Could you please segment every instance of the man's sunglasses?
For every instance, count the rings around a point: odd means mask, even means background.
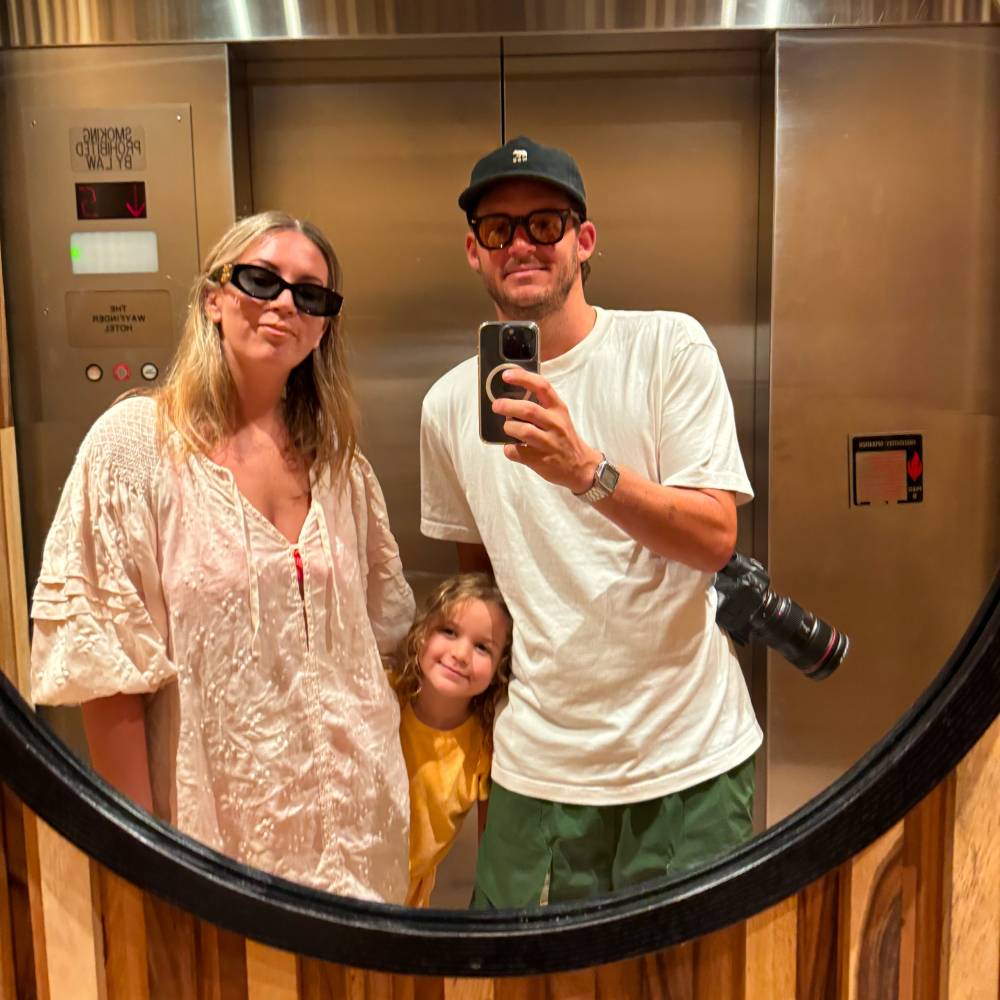
[[[334,317],[339,313],[344,298],[336,291],[314,283],[289,283],[268,268],[251,264],[226,264],[211,274],[211,278],[221,284],[230,282],[241,291],[256,299],[270,301],[276,299],[285,288],[290,290],[294,304],[299,311],[311,316]]]
[[[522,225],[531,242],[538,245],[554,245],[563,238],[568,221],[572,216],[576,221],[577,215],[570,209],[542,209],[533,211],[523,216],[514,216],[500,213],[483,215],[469,220],[477,242],[487,250],[503,249],[513,241],[517,228]]]

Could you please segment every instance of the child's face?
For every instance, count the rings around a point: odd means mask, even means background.
[[[490,684],[509,637],[509,622],[498,606],[473,597],[456,606],[449,616],[439,622],[429,635],[419,660],[425,689],[430,688],[437,697],[452,701],[467,701],[486,690]]]

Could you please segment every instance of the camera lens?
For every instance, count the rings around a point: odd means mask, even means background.
[[[506,360],[515,361],[528,361],[534,357],[534,340],[533,331],[522,327],[504,326],[501,331],[501,354]]]
[[[755,618],[755,628],[766,643],[812,679],[823,679],[835,670],[847,655],[849,644],[848,637],[797,604],[789,598],[769,592],[763,607]]]

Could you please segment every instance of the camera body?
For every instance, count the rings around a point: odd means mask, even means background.
[[[782,655],[809,677],[816,680],[825,678],[837,668],[846,656],[849,648],[849,637],[786,597],[771,591],[768,573],[761,562],[735,552],[728,564],[716,575],[715,585],[719,598],[716,616],[717,623],[739,644],[746,644],[751,637],[759,639]]]
[[[540,335],[538,325],[530,320],[481,323],[478,334],[478,384],[480,427],[480,437],[485,443],[507,444],[520,442],[503,432],[504,417],[491,411],[493,401],[502,397],[524,399],[531,397],[523,388],[506,383],[501,376],[507,368],[519,368],[536,373],[540,372]]]

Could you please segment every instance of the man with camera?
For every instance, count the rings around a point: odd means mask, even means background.
[[[507,369],[499,377],[527,395],[519,399],[497,394],[490,408],[517,444],[494,445],[479,438],[480,374],[474,357],[439,378],[424,400],[421,440],[422,532],[458,543],[461,568],[491,568],[514,618],[513,669],[508,701],[496,718],[489,813],[478,860],[474,906],[511,907],[586,898],[698,864],[751,835],[753,756],[762,739],[733,649],[715,622],[714,573],[726,564],[735,546],[736,506],[752,497],[736,440],[732,404],[714,348],[699,323],[682,313],[606,310],[587,303],[582,282],[597,240],[579,170],[569,154],[519,136],[478,161],[458,202],[470,222],[465,255],[492,298],[501,324],[531,319],[539,328],[541,373]]]

